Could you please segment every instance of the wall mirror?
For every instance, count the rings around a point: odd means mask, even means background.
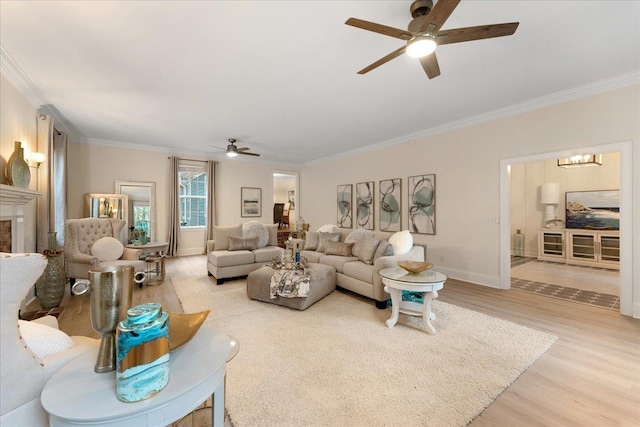
[[[127,222],[129,227],[134,227],[145,232],[148,241],[155,241],[156,237],[156,184],[153,182],[145,182],[125,181],[115,180],[115,192],[128,198],[128,207],[126,216]]]
[[[87,193],[85,196],[85,217],[103,218],[126,219],[125,213],[128,208],[128,199],[126,195],[120,194],[109,194]]]

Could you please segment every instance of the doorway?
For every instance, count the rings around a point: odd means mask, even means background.
[[[632,183],[631,164],[631,141],[618,143],[608,144],[571,150],[545,153],[501,160],[500,167],[500,211],[502,219],[500,229],[500,287],[508,290],[511,286],[511,211],[510,178],[512,165],[530,162],[543,162],[554,159],[570,157],[577,154],[602,153],[619,152],[620,188],[620,246],[620,314],[632,316],[632,280],[631,273],[632,241],[630,237],[631,223],[631,187]]]
[[[299,175],[297,172],[281,171],[275,171],[272,173],[273,179],[273,197],[274,221],[279,224],[279,228],[283,230],[295,229],[296,222],[299,217],[300,208],[299,199]]]

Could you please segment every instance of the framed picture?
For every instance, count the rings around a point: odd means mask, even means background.
[[[401,197],[402,191],[401,178],[382,180],[379,183],[379,226],[381,231],[387,231],[391,232],[400,231],[402,226],[401,217],[401,210],[402,202]]]
[[[435,174],[413,176],[408,178],[408,189],[409,223],[411,232],[419,234],[427,234],[436,235],[436,197]]]
[[[352,228],[352,184],[348,184],[344,185],[337,185],[337,226],[341,228]]]
[[[261,188],[241,187],[241,217],[262,217],[261,208]]]
[[[375,184],[373,180],[368,182],[358,183],[356,185],[356,215],[357,227],[369,230],[375,230],[374,211]]]
[[[566,224],[566,228],[590,229],[601,230],[619,230],[620,209],[620,194],[619,190],[606,190],[602,191],[591,191],[569,192],[565,192]]]

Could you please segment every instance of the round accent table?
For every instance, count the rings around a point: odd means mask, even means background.
[[[169,372],[170,380],[166,387],[154,396],[138,402],[126,403],[119,401],[116,397],[116,380],[114,372],[98,374],[93,371],[97,350],[88,352],[71,361],[52,376],[43,389],[41,396],[41,403],[50,416],[50,427],[68,426],[165,426],[191,412],[209,397],[213,395],[212,425],[222,427],[224,423],[224,388],[227,359],[237,352],[237,342],[226,335],[210,327],[202,327],[189,342],[171,353]]]
[[[378,272],[385,286],[384,290],[391,295],[392,305],[392,316],[385,322],[390,329],[396,324],[400,312],[412,316],[422,316],[425,329],[430,334],[435,334],[435,329],[430,321],[435,319],[435,315],[431,309],[431,303],[438,295],[438,290],[442,289],[448,276],[434,270],[430,269],[417,274],[413,274],[399,267],[391,267],[383,269]],[[422,304],[417,302],[407,301],[402,301],[402,291],[424,292],[424,301]]]

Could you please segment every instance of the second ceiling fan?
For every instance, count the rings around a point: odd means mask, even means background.
[[[418,58],[427,76],[431,79],[441,75],[435,51],[437,46],[441,45],[512,35],[520,24],[517,22],[469,27],[446,30],[440,29],[461,0],[439,0],[434,7],[432,0],[416,0],[411,5],[410,10],[413,20],[409,23],[407,31],[359,19],[350,17],[345,24],[374,32],[406,41],[406,45],[394,51],[358,72],[358,74],[364,74],[384,64],[406,52],[410,56]]]
[[[229,143],[225,149],[218,147],[213,147],[225,151],[225,154],[229,157],[235,157],[239,155],[260,156],[260,154],[256,153],[249,152],[250,148],[246,147],[238,147],[234,144],[238,141],[233,138],[229,138],[228,141]]]

